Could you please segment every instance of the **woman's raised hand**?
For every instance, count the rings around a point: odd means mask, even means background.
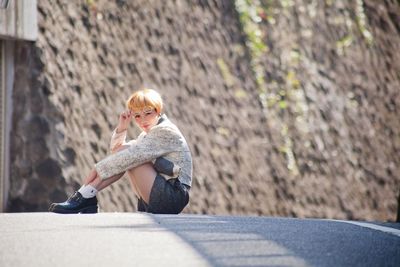
[[[117,128],[117,132],[121,132],[127,130],[129,124],[132,119],[132,113],[131,111],[132,110],[122,111],[119,117],[119,122]]]

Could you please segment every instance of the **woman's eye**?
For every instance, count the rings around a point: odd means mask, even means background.
[[[152,114],[152,110],[151,112],[147,112],[146,111],[145,116],[148,116]]]

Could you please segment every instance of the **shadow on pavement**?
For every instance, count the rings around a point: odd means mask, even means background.
[[[205,260],[212,266],[326,266],[330,267],[343,266],[395,266],[400,262],[400,237],[346,223],[335,221],[311,219],[224,216],[186,215],[155,215],[144,213],[138,213],[141,216],[107,215],[107,223],[97,223],[90,225],[71,225],[71,227],[78,228],[98,229],[129,234],[131,229],[143,233],[170,233],[176,235],[197,252]],[[117,216],[122,216],[120,220]]]
[[[273,239],[268,224],[265,224],[265,219],[257,222],[257,218],[223,217],[190,215],[180,216],[158,215],[153,215],[153,219],[162,226],[175,233],[194,248],[214,266],[311,266],[306,259],[296,253],[288,247],[282,244]]]
[[[373,237],[378,233],[355,226],[327,220],[321,220],[284,218],[246,217],[235,217],[188,215],[150,215],[161,226],[175,233],[194,248],[214,266],[379,266],[384,262],[391,266],[395,266],[397,260],[400,260],[400,254],[397,249],[400,244],[400,239],[394,236],[385,236],[386,239]]]

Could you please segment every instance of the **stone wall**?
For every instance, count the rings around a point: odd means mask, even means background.
[[[37,54],[34,60],[43,64],[37,69],[35,84],[24,90],[38,98],[38,104],[32,103],[33,108],[46,103],[55,110],[40,110],[45,116],[28,115],[25,111],[15,110],[14,122],[23,126],[14,128],[28,144],[37,145],[38,164],[45,164],[41,178],[36,165],[27,176],[39,186],[47,188],[43,192],[44,201],[39,204],[35,201],[35,210],[47,210],[47,201],[61,201],[72,191],[95,163],[107,154],[111,130],[116,126],[119,112],[123,110],[125,99],[137,88],[142,85],[157,88],[165,98],[167,114],[181,129],[191,146],[195,163],[194,170],[195,176],[191,203],[186,212],[216,213],[221,212],[262,212],[258,206],[246,211],[248,204],[233,196],[240,191],[250,196],[254,185],[246,183],[250,177],[262,178],[268,167],[255,161],[257,157],[266,158],[267,151],[261,149],[267,135],[260,129],[253,130],[253,124],[261,124],[264,119],[253,83],[245,48],[233,7],[228,1],[214,5],[181,1],[162,4],[158,1],[128,2],[120,1],[115,4],[108,1],[97,1],[91,5],[82,0],[79,4],[66,1],[50,2],[39,2],[39,41],[33,46],[26,45],[25,49]],[[124,179],[100,195],[101,207],[104,211],[132,211],[136,209],[135,200],[128,181]],[[32,210],[27,203],[33,200],[25,197],[26,192],[20,189],[20,194],[12,193],[11,210]],[[31,118],[41,126],[39,134],[40,142],[22,129]],[[13,179],[16,188],[20,188],[20,159],[16,160]],[[25,150],[16,148],[12,155],[27,159],[26,166],[33,166]],[[221,71],[222,67],[229,68],[229,82],[227,85]],[[15,86],[16,97],[26,98],[19,85]],[[28,183],[27,191],[37,192],[36,188]],[[249,178],[234,182],[242,173]],[[130,134],[133,138],[139,131],[131,128]],[[20,113],[30,118],[21,121]],[[47,168],[54,169],[54,173],[47,173]],[[15,99],[15,103],[22,103],[21,99]],[[58,190],[64,187],[63,194]]]
[[[287,207],[297,216],[316,216],[375,219],[394,219],[400,186],[400,130],[399,109],[400,67],[399,63],[400,39],[400,6],[398,1],[329,1],[321,2],[294,1],[286,6],[279,5],[279,1],[270,1],[268,5],[263,5],[260,14],[264,19],[258,24],[268,51],[262,55],[267,90],[268,124],[273,138],[271,142],[276,150],[280,150],[286,155],[286,161],[274,161],[273,166],[286,164],[287,168],[275,168],[275,180],[282,190],[281,200],[291,202]]]
[[[194,158],[194,179],[190,204],[183,212],[213,214],[257,214],[261,215],[394,220],[399,182],[399,123],[396,114],[399,104],[399,68],[398,63],[399,30],[391,17],[400,15],[398,4],[379,4],[367,2],[365,11],[375,43],[369,47],[359,32],[355,34],[350,45],[340,43],[346,36],[345,24],[339,24],[337,17],[346,17],[354,23],[357,18],[351,13],[356,7],[341,1],[329,1],[329,6],[317,4],[313,11],[306,1],[295,1],[296,5],[282,6],[279,1],[270,1],[265,11],[274,11],[258,24],[270,51],[261,55],[269,102],[263,107],[253,69],[254,56],[245,41],[246,37],[233,1],[104,1],[42,1],[38,2],[39,36],[37,43],[18,43],[16,47],[16,79],[14,91],[13,139],[9,211],[44,211],[52,201],[60,201],[74,191],[95,162],[107,155],[110,135],[124,106],[125,99],[137,88],[143,85],[157,88],[165,99],[167,115],[179,126],[189,142]],[[99,194],[101,209],[105,211],[136,211],[136,201],[127,179],[123,178]],[[132,138],[140,132],[133,125],[129,133]],[[377,6],[380,13],[374,14],[371,10]]]
[[[66,198],[66,190],[73,190],[67,186],[65,178],[62,174],[62,167],[68,167],[60,161],[59,155],[60,151],[59,140],[62,133],[55,128],[62,121],[63,116],[60,112],[51,102],[49,98],[49,85],[44,82],[45,73],[43,64],[39,57],[40,51],[33,43],[18,41],[15,44],[15,77],[13,93],[13,120],[11,134],[11,149],[10,153],[11,169],[8,211],[43,211],[51,198]]]

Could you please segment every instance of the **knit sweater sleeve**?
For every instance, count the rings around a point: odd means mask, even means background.
[[[180,146],[182,141],[179,134],[174,129],[169,127],[155,126],[150,132],[134,143],[127,149],[118,152],[107,157],[96,164],[95,168],[101,179],[106,179],[140,165],[153,160],[168,153],[176,151]]]

